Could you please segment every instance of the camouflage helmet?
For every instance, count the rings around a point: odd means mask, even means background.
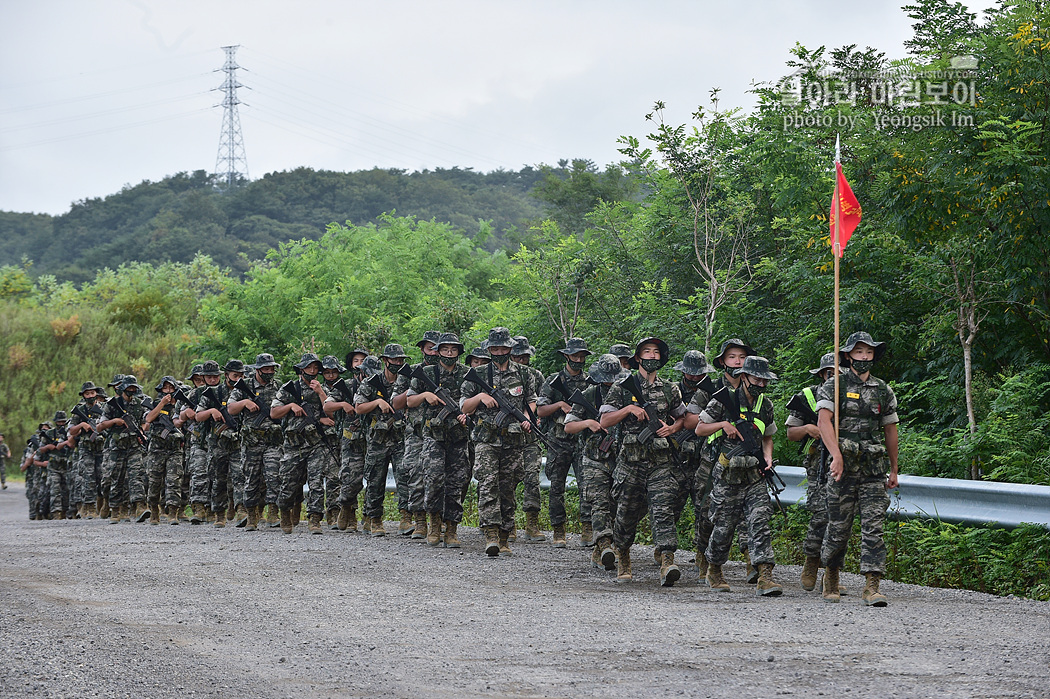
[[[766,358],[756,355],[746,356],[743,366],[734,370],[734,376],[738,376],[744,374],[758,378],[770,380],[776,380],[778,377],[774,373],[770,371],[768,361]]]
[[[317,354],[311,352],[303,353],[301,360],[294,366],[300,370],[304,369],[311,364],[316,363],[320,364],[321,361]]]
[[[465,347],[459,340],[458,336],[453,333],[442,333],[439,337],[438,341],[435,344],[437,349],[439,349],[443,346],[448,345],[454,346],[458,348],[460,354],[463,354]]]
[[[634,355],[629,346],[621,343],[618,343],[611,346],[608,353],[613,355],[621,359],[631,359]]]
[[[408,355],[406,354],[402,345],[395,343],[391,343],[386,345],[380,357],[390,359],[407,359]]]
[[[361,368],[366,376],[370,376],[380,374],[384,372],[384,365],[380,358],[373,355],[368,355],[361,364]]]
[[[848,354],[853,350],[858,343],[863,343],[873,348],[874,352],[874,360],[877,361],[882,358],[889,346],[884,342],[876,342],[869,333],[862,331],[851,333],[845,344],[840,350],[840,356],[844,359],[848,358]]]
[[[115,387],[122,383],[125,377],[125,374],[115,374],[112,380],[107,385],[107,387]]]
[[[583,353],[588,356],[594,353],[587,348],[585,340],[577,337],[573,337],[568,340],[564,349],[558,350],[560,354],[567,356],[572,354]]]
[[[348,369],[339,362],[338,358],[332,355],[326,355],[322,361],[322,370],[335,370],[341,374],[343,373]]]
[[[221,370],[226,373],[230,372],[241,373],[245,373],[245,366],[242,360],[238,359],[229,359],[226,364]]]
[[[617,380],[622,372],[624,372],[619,360],[616,356],[610,353],[606,353],[599,356],[591,365],[588,370],[588,377],[594,383],[611,383]]]
[[[441,335],[442,334],[435,330],[428,330],[423,333],[422,339],[415,344],[416,347],[422,349],[425,344],[429,342],[435,345],[437,345]]]
[[[164,375],[159,381],[155,388],[156,391],[162,391],[164,383],[171,383],[174,388],[179,389],[179,383],[174,377],[169,375]]]
[[[534,356],[536,352],[535,347],[531,345],[527,337],[527,336],[522,335],[520,336],[515,336],[512,338],[514,342],[511,352],[512,355],[521,356],[525,355]]]
[[[256,355],[255,362],[250,366],[254,371],[265,367],[274,367],[279,368],[281,365],[275,361],[274,356],[269,353],[261,353]]]
[[[714,358],[713,363],[716,368],[722,370],[726,369],[723,360],[725,354],[727,350],[733,347],[737,347],[743,349],[747,356],[752,356],[757,354],[753,348],[745,343],[740,338],[731,338],[722,343],[718,355]]]
[[[98,391],[99,387],[94,385],[93,381],[87,381],[82,384],[82,386],[79,392],[79,395],[83,396],[84,393],[91,390]]]
[[[514,345],[509,329],[501,326],[490,329],[484,348],[489,349],[493,347],[505,347],[513,349]]]
[[[637,356],[640,351],[642,346],[646,344],[653,344],[657,345],[660,355],[660,363],[658,368],[662,368],[669,360],[669,348],[667,343],[663,340],[655,336],[650,336],[642,338],[635,343],[635,349],[629,361],[630,366],[636,370],[639,366]]]
[[[696,376],[718,371],[709,365],[704,354],[697,350],[690,350],[685,353],[682,360],[675,365],[674,369],[685,374]]]
[[[820,363],[818,368],[809,370],[809,373],[816,375],[827,369],[833,369],[835,364],[835,357],[834,352],[828,352],[822,356]]]
[[[61,421],[68,421],[68,417],[66,411],[59,410],[55,412],[53,419],[54,422],[57,423]]]
[[[130,388],[134,388],[138,391],[143,391],[142,386],[139,384],[135,375],[129,374],[124,376],[124,378],[117,388],[120,393],[126,392]]]
[[[201,367],[200,375],[205,376],[220,376],[222,373],[217,362],[213,360],[206,360]]]
[[[345,362],[348,367],[352,367],[353,363],[354,357],[359,354],[363,356],[363,357],[367,357],[369,354],[368,350],[361,347],[358,347],[346,353]]]
[[[192,381],[193,377],[203,375],[203,364],[201,363],[193,365],[191,370],[190,375],[185,378],[185,381]]]
[[[482,346],[475,347],[470,353],[469,356],[477,359],[490,360],[491,358],[486,348]]]

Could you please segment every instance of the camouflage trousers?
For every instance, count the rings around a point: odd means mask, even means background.
[[[594,530],[593,539],[596,543],[606,538],[611,540],[613,535],[613,528],[616,512],[616,502],[613,496],[613,474],[615,467],[613,460],[603,461],[590,459],[584,454],[581,458],[583,475],[588,485],[587,490],[590,507],[590,521]]]
[[[403,457],[404,439],[390,437],[384,442],[370,441],[367,448],[364,461],[365,476],[367,483],[363,515],[371,518],[382,517],[386,488],[386,482],[390,467],[393,468],[398,490],[399,509],[403,509],[402,504],[402,482],[398,477]],[[407,484],[405,484],[404,497],[407,504]]]
[[[207,454],[209,479],[211,483],[210,502],[212,510],[216,512],[228,508],[231,502],[238,503],[235,497],[236,483],[239,479],[241,486],[241,492],[243,497],[243,471],[241,465],[240,440],[222,439],[214,439],[208,442]]]
[[[578,448],[576,440],[554,440],[559,448],[549,450],[545,469],[545,473],[550,481],[549,500],[550,521],[552,525],[564,524],[567,518],[564,498],[567,476],[571,470],[578,484],[580,522],[588,522],[591,518],[590,505],[586,490],[586,481],[581,464],[582,450]]]
[[[804,555],[808,557],[820,557],[828,521],[827,496],[827,472],[821,478],[819,452],[816,459],[811,457],[806,459],[807,483],[807,508],[810,513],[810,520],[803,544]]]
[[[183,450],[182,445],[178,443],[165,445],[152,441],[146,456],[146,462],[148,477],[148,485],[147,502],[151,505],[159,505],[162,501],[167,506],[179,506],[181,502],[181,484],[184,467]]]
[[[617,504],[613,530],[614,545],[618,548],[628,548],[634,543],[638,524],[648,511],[651,518],[653,541],[658,551],[674,552],[677,548],[677,536],[674,513],[674,496],[679,487],[671,460],[656,462],[650,460],[630,461],[625,457],[626,449],[621,449],[613,474],[613,497]]]
[[[424,482],[425,478],[422,458],[424,439],[421,433],[414,426],[409,425],[405,432],[403,453],[400,470],[395,467],[395,478],[397,485],[398,505],[400,510],[407,510],[414,513],[424,511],[425,486]]]
[[[425,437],[423,444],[421,461],[425,472],[424,481],[424,500],[425,508],[428,513],[440,515],[442,520],[458,523],[462,521],[463,511],[463,495],[466,485],[469,481],[468,439],[452,440],[436,440],[430,437]]]
[[[886,563],[886,547],[883,534],[883,529],[890,500],[883,476],[877,479],[845,476],[839,482],[829,477],[826,490],[828,522],[821,550],[822,564],[828,567],[842,568],[849,538],[852,533],[854,517],[859,513],[861,525],[860,558],[860,573],[885,573]]]
[[[108,500],[110,496],[113,467],[113,449],[112,445],[105,445],[102,450],[99,472],[98,489],[100,496]]]
[[[340,440],[332,435],[328,435],[328,443],[334,448],[330,449],[321,444],[325,457],[324,465],[325,509],[328,513],[337,513],[340,507],[340,492],[341,488],[340,473],[341,467]]]
[[[710,516],[713,528],[706,550],[706,557],[711,564],[722,565],[727,561],[733,538],[741,521],[746,521],[748,533],[748,548],[753,566],[763,563],[775,564],[770,523],[772,509],[766,483],[757,469],[747,471],[746,482],[738,483],[727,483],[723,466],[717,465],[714,474],[714,483],[710,496]]]
[[[99,488],[100,474],[102,459],[101,451],[94,451],[84,448],[77,448],[74,459],[74,473],[73,484],[76,495],[75,502],[88,504],[93,506],[102,493]]]
[[[190,474],[189,495],[189,503],[196,505],[202,505],[210,507],[211,483],[207,446],[192,440],[189,450],[189,460],[187,464],[187,470]]]
[[[474,475],[478,483],[478,499],[479,527],[495,526],[504,531],[513,531],[515,527],[515,511],[516,507],[515,492],[518,477],[521,473],[523,456],[523,445],[507,446],[482,442],[476,442],[475,447]]]
[[[683,459],[679,466],[680,472],[678,479],[681,489],[675,494],[674,507],[675,519],[677,523],[684,509],[687,500],[691,500],[694,515],[693,546],[696,551],[704,551],[708,544],[712,529],[711,521],[709,517],[709,494],[713,484],[712,473],[712,462],[694,455]]]
[[[359,496],[363,488],[365,465],[366,443],[362,439],[352,440],[342,437],[340,441],[340,461],[339,476],[340,488],[339,499],[340,505],[350,507],[356,510]]]
[[[26,472],[26,493],[29,504],[29,514],[31,519],[46,519],[50,514],[49,492],[46,486],[47,482],[47,468],[30,465]]]
[[[51,458],[47,469],[46,484],[49,494],[51,513],[58,513],[70,511],[71,472],[68,460]]]
[[[241,448],[241,465],[244,476],[244,495],[243,504],[247,507],[277,504],[280,487],[280,475],[281,447],[252,437],[244,437]]]
[[[278,504],[281,509],[293,509],[303,501],[303,485],[307,484],[309,488],[307,511],[309,515],[324,515],[324,477],[331,458],[324,447],[319,442],[315,445],[291,443],[287,439],[282,448],[280,467],[280,478],[281,486]]]
[[[111,466],[110,475],[109,502],[111,507],[127,505],[131,503],[146,503],[147,485],[145,462],[145,450],[132,440],[127,440],[124,444],[116,445],[110,450],[109,457]]]
[[[526,444],[523,455],[522,466],[522,472],[517,480],[523,484],[523,500],[522,509],[526,512],[540,512],[541,506],[540,471],[543,465],[540,444],[534,440]],[[470,479],[468,475],[467,481],[468,485]]]

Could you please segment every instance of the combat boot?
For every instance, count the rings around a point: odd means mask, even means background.
[[[283,533],[290,534],[293,532],[294,527],[292,523],[292,513],[291,509],[280,509],[280,527]]]
[[[246,508],[242,503],[235,508],[233,520],[235,528],[242,528],[246,526],[249,518],[249,516]]]
[[[539,521],[539,511],[530,511],[526,513],[525,540],[530,543],[543,542],[547,540],[540,528]]]
[[[657,567],[662,566],[662,557],[660,551],[654,547],[653,554],[654,563]]]
[[[447,548],[453,548],[457,549],[461,547],[461,544],[457,536],[457,528],[458,524],[455,522],[445,521],[444,544]]]
[[[424,511],[415,512],[415,523],[414,530],[412,534],[413,539],[429,539],[428,530],[427,513]]]
[[[51,520],[62,520],[66,519],[66,515],[64,511],[56,511],[52,513]]]
[[[880,607],[885,607],[888,603],[887,597],[880,592],[879,587],[880,581],[882,576],[881,573],[872,573],[870,572],[865,574],[866,581],[864,589],[862,593],[862,599],[867,606]]]
[[[238,520],[239,508],[234,505],[231,500],[224,512],[224,520],[230,522],[236,522],[240,520]]]
[[[332,509],[326,510],[325,522],[328,527],[333,530],[338,529],[337,520],[338,514],[338,510]]]
[[[379,537],[387,535],[383,522],[382,516],[371,518],[370,529],[370,535],[373,537]]]
[[[591,547],[594,545],[593,538],[593,529],[591,521],[581,522],[581,533],[580,537],[582,546]]]
[[[630,583],[633,579],[630,556],[630,547],[618,549],[617,553],[618,557],[618,566],[617,583]]]
[[[195,503],[192,506],[192,513],[190,521],[191,525],[200,525],[206,520],[206,516],[203,505]]]
[[[839,603],[841,598],[839,590],[839,568],[826,567],[823,578],[823,585],[822,596],[825,601],[835,603]]]
[[[160,525],[160,508],[159,503],[151,503],[149,509],[149,523],[152,525]]]
[[[271,528],[278,527],[280,526],[281,517],[280,508],[275,504],[271,504],[267,506],[268,509],[267,522]]]
[[[512,551],[509,545],[509,531],[499,530],[498,538],[499,544],[499,555],[512,556]]]
[[[257,531],[259,519],[261,512],[261,506],[253,506],[255,505],[247,507],[247,521],[245,527],[246,531]]]
[[[398,529],[398,534],[402,536],[409,536],[414,530],[414,525],[411,513],[407,510],[400,510],[400,519]]]
[[[709,563],[706,576],[706,580],[710,588],[716,591],[723,592],[730,592],[730,587],[724,577],[722,566]]]
[[[498,528],[493,526],[484,527],[484,531],[486,542],[485,553],[491,557],[496,557],[500,554],[500,549]]]
[[[674,552],[670,551],[665,551],[661,553],[660,585],[664,587],[671,587],[681,577],[681,571],[674,561]]]
[[[322,522],[322,515],[319,513],[313,513],[309,515],[309,520],[308,529],[311,534],[319,535],[323,532],[321,524]]]
[[[749,552],[745,552],[746,568],[746,582],[749,584],[756,584],[758,579],[758,573],[757,569],[753,567]]]
[[[562,524],[558,524],[552,525],[552,532],[553,548],[566,548],[566,543],[565,526],[563,522]]]
[[[121,506],[120,511],[121,520],[125,522],[131,522],[132,508],[130,504],[126,504]]]
[[[118,504],[118,506],[112,506],[109,508],[110,512],[109,524],[119,524],[121,520],[121,508]]]
[[[605,569],[601,561],[601,552],[599,546],[593,546],[592,548],[591,563],[592,567],[601,569]]]
[[[82,516],[86,519],[90,520],[97,517],[97,510],[95,504],[90,502],[84,504],[84,511]]]
[[[429,530],[426,537],[427,546],[436,547],[443,543],[441,528],[442,526],[442,520],[440,514],[432,513],[430,515]]]
[[[214,528],[224,528],[226,523],[226,515],[227,513],[226,508],[221,508],[215,512]]]
[[[166,509],[168,510],[168,515],[169,525],[179,525],[179,506],[170,506]]]
[[[758,574],[756,592],[757,596],[780,596],[782,593],[782,589],[775,581],[772,574],[773,568],[773,564],[767,563],[762,563],[757,566]]]
[[[697,571],[700,578],[705,578],[709,567],[708,558],[707,560],[705,552],[701,550],[696,553],[696,561]]]
[[[603,537],[598,541],[594,547],[595,551],[598,551],[598,559],[606,571],[612,571],[616,569],[616,555],[612,545],[611,539],[607,537]]]
[[[111,514],[111,508],[109,507],[108,498],[104,497],[98,498],[98,503],[99,517],[103,519],[109,518]]]
[[[338,530],[343,531],[347,530],[352,517],[350,508],[344,504],[340,509],[336,521],[336,526]]]
[[[136,502],[134,505],[134,519],[136,523],[142,523],[151,517],[151,510],[142,502]]]
[[[514,543],[517,539],[516,534],[516,527],[508,532],[508,542]]]
[[[802,588],[807,591],[811,591],[815,589],[820,563],[819,557],[815,556],[807,556],[801,573],[800,580]]]
[[[295,503],[291,510],[291,520],[293,528],[299,525],[301,520],[302,512],[302,502],[300,501]]]

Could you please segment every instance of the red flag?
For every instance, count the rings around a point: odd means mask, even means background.
[[[838,240],[839,246],[835,252],[841,258],[848,241],[861,220],[861,208],[843,173],[841,163],[836,160],[836,168],[837,178],[835,192],[830,210],[830,239],[835,250],[835,240],[837,209],[841,212],[841,220],[838,227]]]

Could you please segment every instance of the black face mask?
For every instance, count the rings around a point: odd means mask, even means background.
[[[641,359],[638,363],[647,374],[652,374],[660,368],[661,364],[661,360],[657,359]]]
[[[448,357],[440,356],[439,360],[442,365],[448,368],[455,366],[458,360],[458,357]]]
[[[753,399],[759,398],[765,391],[766,387],[762,386],[746,381],[745,383],[747,391]]]
[[[319,374],[309,374],[304,371],[302,374],[303,381],[307,384],[311,383],[310,382],[318,379]]]
[[[510,354],[504,355],[491,355],[491,361],[498,366],[505,367],[509,363],[510,359]]]
[[[259,372],[259,382],[265,385],[270,383],[273,379],[275,375],[275,372]]]
[[[874,360],[862,360],[850,359],[852,367],[858,375],[870,372],[874,364]]]
[[[584,369],[585,363],[584,361],[576,361],[568,360],[567,365],[571,370],[578,373]]]
[[[440,360],[439,355],[435,354],[428,354],[424,353],[423,358],[424,364],[430,366],[437,364]]]

